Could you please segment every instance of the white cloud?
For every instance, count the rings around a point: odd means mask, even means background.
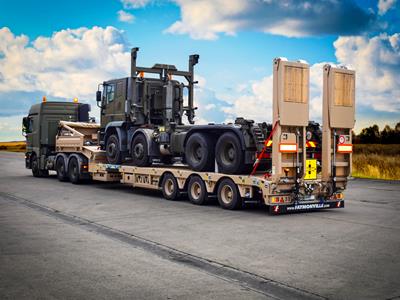
[[[393,8],[396,3],[396,0],[379,0],[378,3],[378,13],[379,15],[383,15],[389,10]]]
[[[151,0],[121,0],[121,1],[123,4],[124,8],[129,9],[133,9],[145,7],[146,5],[150,3]]]
[[[9,141],[24,140],[24,137],[22,135],[22,120],[23,116],[22,115],[18,115],[16,116],[4,117],[0,117],[0,141]]]
[[[31,42],[25,35],[16,36],[7,28],[0,28],[0,92],[19,91],[29,92],[38,91],[43,91],[50,96],[69,98],[78,97],[86,100],[93,99],[98,84],[109,78],[124,76],[128,73],[130,56],[126,43],[123,36],[123,32],[113,27],[100,28],[100,27],[72,29],[63,30],[56,32],[50,37],[39,37]]]
[[[391,113],[400,117],[400,33],[391,35],[383,34],[371,38],[358,36],[354,37],[339,37],[334,43],[336,53],[337,63],[345,65],[352,69],[356,70],[356,101],[357,109],[368,109],[376,112]],[[271,121],[272,115],[272,76],[267,76],[259,80],[248,83],[246,87],[240,85],[240,91],[245,94],[238,97],[233,102],[233,106],[224,108],[227,119],[231,120],[238,116],[253,119],[257,121]],[[322,91],[323,67],[327,62],[322,62],[310,66],[310,120],[322,121]]]
[[[134,21],[135,17],[131,14],[127,12],[124,11],[124,10],[120,10],[117,12],[119,21],[128,23],[132,23]]]
[[[293,37],[329,34],[340,34],[344,35],[355,34],[368,30],[369,26],[376,20],[372,12],[367,12],[356,5],[354,1],[342,1],[330,0],[326,1],[288,0],[283,1],[279,0],[250,1],[244,0],[174,0],[181,10],[181,18],[164,31],[175,34],[188,34],[194,39],[200,39],[213,40],[217,39],[219,34],[233,35],[240,30],[253,30]]]

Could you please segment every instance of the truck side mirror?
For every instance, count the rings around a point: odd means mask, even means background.
[[[102,94],[100,90],[99,89],[96,93],[96,99],[97,105],[99,108],[103,108],[102,98]]]
[[[29,133],[29,119],[28,117],[24,117],[22,121],[22,135],[25,136],[26,136],[27,133]]]

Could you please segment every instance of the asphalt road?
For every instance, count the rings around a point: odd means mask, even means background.
[[[347,208],[278,216],[269,216],[264,208],[253,207],[238,211],[224,211],[215,204],[199,207],[184,201],[173,202],[164,200],[160,193],[138,190],[123,185],[94,183],[79,185],[59,182],[54,176],[43,179],[33,178],[29,170],[24,169],[23,154],[0,152],[0,298],[52,299],[69,298],[101,299],[118,298],[143,299],[241,299],[248,298],[309,299],[319,298],[342,299],[400,299],[400,183],[366,180],[352,180],[345,194]]]

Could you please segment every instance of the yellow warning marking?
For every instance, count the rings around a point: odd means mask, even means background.
[[[307,180],[312,180],[317,179],[317,160],[315,159],[307,159],[306,162],[306,170],[304,179]]]

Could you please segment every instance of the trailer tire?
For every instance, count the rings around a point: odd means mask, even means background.
[[[239,191],[236,185],[231,179],[227,178],[225,178],[219,183],[218,188],[217,195],[218,201],[221,207],[225,209],[232,210],[240,209],[242,206],[242,199],[240,195]]]
[[[121,164],[122,160],[122,155],[119,143],[119,139],[117,134],[112,134],[107,138],[105,151],[106,149],[106,156],[108,163],[113,164]]]
[[[185,149],[185,159],[187,163],[192,170],[199,171],[214,171],[214,148],[211,137],[206,134],[202,133],[193,133],[188,139]]]
[[[59,181],[68,181],[68,175],[65,169],[65,162],[63,157],[61,156],[57,158],[56,163],[56,169],[57,177]]]
[[[172,174],[168,173],[163,176],[163,179],[161,185],[163,195],[165,199],[170,200],[178,200],[180,197],[180,193],[178,183],[176,179]]]
[[[76,157],[71,157],[69,160],[68,167],[68,171],[69,179],[71,183],[76,184],[80,183],[80,172],[79,163]]]
[[[236,174],[240,173],[244,171],[244,152],[241,148],[240,140],[235,133],[229,132],[225,132],[218,140],[216,146],[215,154],[219,172],[229,174]]]
[[[37,158],[36,154],[32,154],[31,159],[31,163],[32,175],[35,177],[47,177],[49,174],[48,170],[41,170],[39,166],[39,162]]]
[[[135,166],[144,167],[151,165],[148,150],[148,146],[146,138],[143,134],[137,134],[133,139],[131,147],[131,151],[132,161]]]
[[[209,197],[204,181],[198,176],[192,176],[189,181],[188,186],[188,197],[191,203],[198,205],[204,205],[208,200],[208,195]]]

